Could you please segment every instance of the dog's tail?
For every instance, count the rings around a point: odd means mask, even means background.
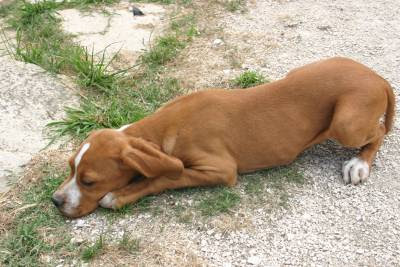
[[[385,118],[385,123],[386,133],[388,133],[392,128],[394,120],[395,112],[395,98],[392,87],[388,84],[385,88],[386,88],[387,100],[387,106]]]

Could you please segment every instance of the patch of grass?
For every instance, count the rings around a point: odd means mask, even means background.
[[[277,198],[280,206],[285,206],[288,200],[289,196],[286,190],[287,184],[294,184],[301,185],[305,183],[305,178],[303,174],[298,171],[296,167],[291,165],[291,166],[278,167],[264,170],[256,172],[251,174],[243,175],[240,180],[244,183],[244,191],[249,195],[250,199],[255,199],[264,200],[265,196],[266,196],[265,191],[268,188],[274,189],[274,195],[273,193],[274,202]]]
[[[255,174],[251,174],[245,175],[243,179],[244,185],[244,192],[253,196],[259,195],[262,194],[265,189],[265,178],[262,174],[256,173]]]
[[[109,5],[120,2],[118,1],[120,0],[72,0],[68,5],[68,7],[81,7],[97,5]]]
[[[186,45],[181,41],[174,35],[166,35],[168,36],[161,37],[157,40],[155,44],[150,51],[141,56],[141,61],[152,69],[157,68],[169,61],[177,55],[177,52]]]
[[[181,203],[176,203],[173,208],[175,214],[178,219],[178,221],[182,223],[187,224],[191,223],[193,220],[193,215],[190,208],[185,205],[179,204]]]
[[[144,83],[140,89],[132,92],[132,94],[139,98],[138,102],[139,101],[145,106],[146,110],[150,111],[154,111],[174,97],[180,95],[182,92],[182,90],[178,83],[178,80],[170,78],[167,78],[160,81],[151,82],[151,81]]]
[[[223,3],[226,9],[231,12],[234,12],[242,9],[245,3],[245,1],[243,0],[225,0]]]
[[[141,57],[142,66],[141,73],[128,77],[124,71],[110,73],[106,70],[111,63],[105,62],[103,54],[100,61],[94,59],[93,54],[85,53],[83,61],[81,56],[74,56],[76,63],[70,64],[78,75],[81,86],[95,88],[100,95],[89,95],[79,109],[68,107],[66,119],[60,121],[53,122],[48,125],[54,130],[57,136],[70,135],[83,139],[91,130],[101,128],[117,128],[125,124],[134,122],[153,112],[166,102],[184,92],[175,78],[165,78],[161,77],[162,66],[176,56],[179,50],[183,48],[188,37],[185,30],[181,32],[176,30],[174,34],[170,34],[157,40],[154,46]],[[179,29],[189,29],[193,19],[189,16],[178,20],[176,25],[180,25]],[[181,40],[181,36],[186,37]]]
[[[251,194],[257,194],[263,192],[265,186],[276,189],[283,189],[286,184],[290,183],[300,185],[305,183],[305,178],[303,174],[297,170],[297,168],[293,166],[286,166],[282,167],[277,167],[264,170],[256,172],[251,174],[243,175],[241,180],[245,183],[245,192]]]
[[[131,0],[131,2],[146,3],[153,3],[168,4],[172,4],[176,2],[175,0]]]
[[[16,40],[16,44],[14,48],[9,49],[16,59],[41,66],[47,71],[58,73],[65,67],[67,56],[69,56],[72,48],[69,37],[62,32],[59,27],[59,19],[52,15],[55,10],[49,10],[48,12],[41,15],[36,15],[32,18],[28,17],[24,19],[15,16],[9,20],[13,28],[17,30]]]
[[[262,170],[260,174],[265,176],[272,187],[280,189],[282,188],[284,183],[292,183],[300,185],[305,183],[305,179],[304,175],[300,172],[298,170],[295,166],[286,166],[284,167],[279,167],[268,169],[263,171]]]
[[[198,31],[196,27],[196,18],[194,14],[190,14],[176,19],[172,21],[170,26],[173,31],[179,35],[185,35],[190,39],[198,35]]]
[[[56,137],[60,136],[69,135],[82,139],[86,137],[88,133],[95,129],[106,128],[117,128],[121,126],[142,119],[148,114],[140,105],[128,99],[124,100],[117,98],[111,97],[105,101],[97,101],[94,99],[88,99],[82,102],[80,108],[74,108],[68,107],[65,109],[66,113],[66,117],[64,120],[51,122],[48,125]]]
[[[237,86],[241,88],[246,88],[255,86],[269,81],[261,74],[254,71],[245,71],[232,81],[233,86]]]
[[[140,200],[132,205],[133,210],[137,212],[146,212],[151,211],[153,202],[156,197],[157,196],[147,196],[140,199]]]
[[[51,203],[50,198],[54,191],[65,178],[66,172],[60,171],[55,169],[50,166],[43,167],[43,176],[40,182],[26,189],[20,205],[16,209],[10,210],[10,215],[19,210],[19,212],[14,219],[13,224],[14,226],[0,242],[1,249],[0,252],[0,262],[6,266],[37,266],[41,265],[40,256],[47,253],[51,253],[63,250],[68,250],[72,249],[69,245],[70,236],[63,230],[64,220],[57,210]],[[57,236],[49,237],[57,232]]]
[[[93,88],[100,92],[109,94],[113,92],[112,91],[117,89],[116,86],[118,86],[117,81],[125,75],[127,71],[127,69],[118,70],[113,72],[109,71],[109,67],[116,58],[117,54],[110,59],[106,61],[106,49],[103,50],[100,57],[96,56],[92,48],[91,52],[86,48],[76,47],[73,52],[68,59],[69,64],[76,74],[77,78],[78,84],[85,88]]]
[[[202,200],[198,203],[197,208],[203,216],[213,216],[220,213],[228,212],[232,208],[238,204],[240,200],[240,196],[230,188],[222,187],[212,188],[212,194],[208,197]]]
[[[129,234],[125,231],[118,245],[118,248],[131,254],[136,254],[139,252],[140,246],[140,241],[139,239],[131,238]]]
[[[100,236],[93,245],[85,247],[82,251],[81,256],[82,260],[86,262],[90,261],[103,252],[104,246],[105,245],[104,242],[103,237],[101,234]]]
[[[24,1],[21,6],[17,15],[18,16],[16,20],[14,20],[15,26],[21,27],[31,25],[36,25],[45,20],[49,20],[53,21],[57,20],[54,14],[54,11],[60,4],[54,1],[40,1],[36,3],[32,3]]]

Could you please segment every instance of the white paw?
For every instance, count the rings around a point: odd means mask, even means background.
[[[357,157],[355,157],[350,160],[345,162],[344,161],[343,167],[342,169],[344,182],[347,184],[351,182],[354,186],[355,185],[366,180],[369,175],[369,167],[368,163],[361,159]]]
[[[99,201],[99,205],[104,208],[109,208],[114,209],[116,206],[116,200],[113,193],[111,192],[109,192]]]

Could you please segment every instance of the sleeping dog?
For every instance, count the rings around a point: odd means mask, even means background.
[[[393,122],[395,101],[393,92],[388,82],[365,66],[347,58],[333,58],[313,63],[293,70],[283,79],[248,89],[219,89],[202,91],[179,97],[168,103],[153,114],[141,120],[118,129],[105,129],[92,132],[69,160],[71,171],[70,175],[53,195],[52,200],[62,213],[69,217],[78,217],[90,213],[99,205],[106,208],[118,208],[128,203],[132,203],[145,196],[176,188],[219,185],[234,186],[237,181],[237,174],[290,163],[303,151],[313,145],[328,139],[334,139],[346,147],[362,148],[357,156],[344,163],[342,171],[344,182],[356,185],[366,180],[370,172],[372,162],[386,134],[391,128]],[[137,182],[132,180],[138,175],[145,177]],[[386,112],[385,121],[381,124],[381,118]]]

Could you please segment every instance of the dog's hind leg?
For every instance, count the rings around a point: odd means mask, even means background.
[[[374,158],[382,143],[384,138],[385,132],[385,126],[381,125],[380,127],[376,128],[376,134],[367,144],[363,146],[358,156],[351,159],[351,160],[344,162],[342,170],[345,183],[351,183],[355,185],[366,180],[369,175]]]
[[[357,148],[361,148],[359,155],[344,163],[342,170],[345,183],[351,183],[355,185],[366,180],[370,173],[372,162],[382,143],[386,131],[385,126],[380,124],[379,119],[384,112],[384,106],[378,105],[371,105],[371,103],[357,103],[354,101],[337,106],[329,129],[330,137],[336,140],[346,147]]]

